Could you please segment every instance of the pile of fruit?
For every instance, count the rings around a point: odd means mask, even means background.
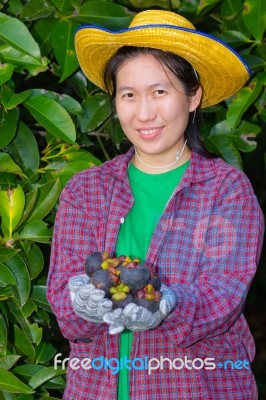
[[[95,287],[104,291],[107,298],[111,299],[115,308],[123,308],[129,303],[133,302],[139,306],[143,306],[153,313],[159,309],[159,305],[162,295],[160,291],[161,285],[160,279],[142,262],[136,258],[133,260],[126,256],[113,257],[107,252],[94,252],[87,257],[85,265],[85,272],[90,278],[92,283]]]

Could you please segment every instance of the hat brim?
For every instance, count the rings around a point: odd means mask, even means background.
[[[79,28],[75,36],[75,45],[77,55],[81,68],[90,81],[106,92],[102,78],[105,65],[108,60],[123,46],[149,47],[169,51],[182,57],[188,61],[196,70],[199,74],[201,84],[203,88],[202,108],[210,107],[228,98],[238,91],[249,79],[251,72],[242,58],[230,47],[223,42],[213,36],[196,30],[170,25],[162,25],[155,24],[151,25],[145,25],[115,31],[92,25],[86,25]]]

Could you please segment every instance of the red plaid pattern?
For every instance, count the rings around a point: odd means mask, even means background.
[[[219,159],[207,159],[192,151],[191,162],[180,183],[171,197],[156,228],[148,251],[147,260],[163,282],[174,290],[178,297],[178,307],[159,327],[149,331],[134,333],[131,360],[137,357],[180,359],[215,358],[216,368],[212,370],[191,368],[170,369],[166,361],[163,369],[157,369],[150,374],[145,370],[131,370],[130,375],[130,395],[132,400],[191,400],[257,400],[257,389],[251,369],[221,368],[217,364],[223,365],[228,360],[234,362],[238,360],[252,362],[255,352],[254,342],[242,312],[247,293],[255,273],[261,251],[264,228],[263,216],[251,186],[245,174]],[[121,219],[126,217],[134,201],[127,177],[127,166],[133,154],[133,148],[127,153],[103,164],[77,174],[68,183],[62,193],[55,224],[47,292],[47,297],[57,318],[63,335],[70,340],[71,348],[70,358],[118,358],[119,336],[110,336],[106,325],[87,322],[77,317],[72,310],[67,282],[71,276],[83,273],[86,256],[95,250],[114,252]],[[69,400],[116,400],[117,376],[110,370],[81,369],[76,370],[69,368],[67,374],[67,384],[63,399]],[[91,343],[80,343],[79,338],[91,338]]]

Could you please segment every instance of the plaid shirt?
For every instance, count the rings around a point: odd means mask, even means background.
[[[191,162],[180,183],[168,201],[163,214],[154,232],[147,256],[150,266],[160,277],[162,282],[174,289],[178,297],[178,307],[159,327],[152,330],[134,333],[131,356],[135,366],[130,372],[130,399],[135,400],[189,399],[206,400],[256,400],[257,388],[249,364],[253,360],[255,352],[254,342],[242,312],[249,287],[255,274],[262,246],[264,225],[263,216],[251,186],[245,174],[219,159],[207,159],[192,151]],[[127,176],[128,163],[133,155],[133,148],[126,153],[103,164],[77,174],[70,180],[62,193],[55,223],[47,295],[48,299],[57,318],[63,335],[70,340],[71,349],[70,360],[75,357],[79,359],[103,357],[107,360],[118,358],[119,344],[119,335],[109,336],[107,325],[88,322],[76,316],[72,309],[68,288],[68,281],[71,276],[83,273],[86,256],[93,251],[114,251],[120,225],[126,217],[134,201]],[[100,369],[100,360],[97,361],[98,368],[68,368],[66,388],[63,399],[70,400],[116,400],[118,374],[106,366]],[[206,358],[211,358],[215,368],[208,369]],[[159,367],[149,372],[146,368],[148,364]],[[91,339],[89,343],[82,342],[81,338]]]

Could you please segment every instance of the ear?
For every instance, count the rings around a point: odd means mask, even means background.
[[[199,105],[201,101],[202,95],[202,88],[203,87],[199,86],[195,94],[191,96],[190,97],[190,101],[189,112],[193,112]]]

